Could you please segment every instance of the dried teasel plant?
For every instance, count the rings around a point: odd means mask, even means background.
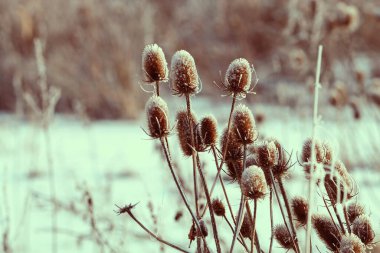
[[[236,141],[242,145],[247,145],[251,144],[257,139],[258,135],[253,115],[250,109],[246,106],[242,104],[239,104],[236,108],[232,117],[233,117],[232,122],[232,129],[235,133],[236,139]]]
[[[361,241],[356,235],[352,234],[348,234],[343,236],[340,243],[339,253],[363,253],[365,252],[365,248],[363,243]]]
[[[147,134],[153,139],[158,138],[164,138],[169,134],[170,130],[168,116],[168,108],[166,102],[161,98],[155,95],[153,95],[147,102],[145,108],[147,120],[148,130]]]
[[[296,239],[291,237],[293,236],[289,232],[285,225],[277,225],[274,230],[274,235],[276,239],[276,240],[283,248],[287,250],[294,249],[294,246],[293,241]]]
[[[301,197],[297,196],[299,197],[294,197],[291,201],[292,210],[295,217],[300,226],[305,226],[307,222],[308,209],[309,209],[307,200],[305,198]]]
[[[180,50],[175,53],[172,58],[171,63],[171,83],[174,94],[181,96],[184,95],[192,95],[199,92],[201,88],[200,89],[200,84],[198,74],[195,63],[194,59],[190,53],[184,50]]]
[[[267,184],[265,178],[264,172],[263,171],[260,167],[256,166],[252,166],[245,169],[242,174],[240,185],[242,193],[247,197],[255,200],[263,198],[266,195],[267,191]]]
[[[363,206],[359,203],[355,202],[353,202],[349,204],[347,209],[347,213],[350,224],[351,223],[358,217],[364,214],[365,214],[365,210]]]
[[[352,233],[356,235],[365,245],[368,245],[372,243],[375,237],[375,233],[373,229],[372,225],[367,215],[359,215],[352,223]]]
[[[318,215],[313,215],[312,220],[313,226],[317,233],[319,237],[325,244],[328,249],[334,252],[338,250],[339,250],[340,246],[341,236],[340,232],[337,229],[335,225],[330,219],[328,216],[322,215],[316,214]]]
[[[159,90],[159,83],[164,82],[168,80],[168,73],[169,73],[165,56],[163,50],[156,44],[150,44],[145,46],[142,55],[142,68],[144,72],[147,83],[155,83],[156,87],[156,93],[158,96],[160,95]]]

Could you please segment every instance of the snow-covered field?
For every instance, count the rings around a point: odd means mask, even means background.
[[[140,202],[132,212],[146,225],[166,239],[185,248],[188,246],[187,236],[191,219],[184,207],[171,178],[166,164],[157,148],[158,141],[149,140],[139,126],[145,127],[144,117],[136,121],[95,122],[87,125],[78,120],[58,115],[50,130],[52,161],[56,184],[56,201],[49,200],[50,196],[45,142],[43,132],[33,124],[18,120],[13,116],[3,114],[0,118],[0,183],[1,187],[0,202],[0,232],[3,233],[9,226],[9,245],[14,252],[51,252],[51,211],[53,203],[58,204],[58,252],[151,252],[160,252],[160,244],[148,236],[127,216],[117,216],[114,212],[116,204],[121,205]],[[350,163],[348,167],[360,190],[357,200],[365,205],[373,223],[376,232],[380,233],[380,123],[379,113],[367,110],[360,121],[349,119],[348,113],[330,113],[318,129],[319,136],[329,139],[339,152],[341,158]],[[309,116],[301,116],[288,109],[260,105],[251,107],[254,113],[263,112],[267,118],[258,127],[260,135],[276,137],[288,149],[299,155],[303,141],[311,134],[311,120]],[[83,197],[84,190],[88,190],[93,197],[94,209],[97,225],[108,245],[101,249],[94,243]],[[258,217],[258,230],[260,242],[264,251],[268,247],[270,234],[268,200],[259,202]],[[306,196],[307,184],[301,166],[295,165],[286,183],[286,187],[291,196],[300,195]],[[191,159],[183,158],[180,150],[176,145],[177,140],[174,133],[169,140],[174,159],[178,164],[186,184],[190,189],[192,182]],[[205,102],[200,105],[194,104],[195,111],[213,112],[217,116],[221,130],[227,118],[228,105],[216,106],[210,102]],[[201,160],[206,163],[206,171],[210,184],[216,170],[211,154],[201,154]],[[227,250],[231,242],[231,232],[223,221],[217,217],[221,231],[222,245]],[[227,187],[233,207],[237,209],[240,201],[239,186],[228,182]],[[178,222],[173,219],[178,211],[182,211],[184,215]],[[275,242],[274,252],[284,252]],[[275,217],[276,224],[282,223],[277,211]],[[219,184],[215,196],[222,197]],[[317,210],[324,210],[320,202],[316,202]],[[209,245],[214,245],[212,234],[208,238]],[[301,228],[299,233],[300,239],[305,235]],[[163,252],[172,252],[171,248],[165,248]],[[149,211],[149,202],[154,212]],[[321,115],[328,113],[322,110]],[[243,251],[238,247],[236,252]],[[321,245],[321,253],[325,251]]]

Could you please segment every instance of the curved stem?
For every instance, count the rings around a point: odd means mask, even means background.
[[[249,252],[249,250],[240,232],[239,237],[238,239],[237,239],[242,246],[244,247],[247,252]],[[225,220],[229,226],[232,232],[233,234],[234,232],[234,230],[232,225],[229,221],[225,215],[223,216]]]
[[[177,250],[181,252],[188,253],[190,252],[188,251],[183,249],[178,246],[175,245],[161,238],[147,228],[132,214],[132,213],[130,209],[127,213],[141,228],[151,236],[153,237],[160,242]]]
[[[343,210],[346,223],[346,226],[349,233],[351,233],[350,220],[349,222],[348,214],[345,202],[343,205]]]

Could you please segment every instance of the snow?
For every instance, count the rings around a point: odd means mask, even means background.
[[[147,120],[143,117],[137,121],[101,121],[85,125],[81,121],[59,115],[50,129],[53,162],[58,200],[68,205],[73,204],[84,214],[86,209],[83,202],[83,188],[87,188],[93,196],[95,215],[105,238],[117,252],[160,252],[160,243],[150,237],[134,222],[126,215],[117,216],[113,211],[117,209],[113,204],[122,205],[139,203],[132,211],[147,227],[153,230],[157,229],[160,236],[184,248],[188,246],[187,235],[190,229],[191,219],[184,206],[169,172],[167,165],[160,152],[158,140],[151,140],[140,128]],[[10,224],[10,245],[15,252],[51,252],[50,215],[52,204],[46,200],[50,195],[47,173],[46,150],[43,132],[32,124],[18,119],[10,115],[0,115],[0,192],[0,229],[2,233],[6,225],[8,216]],[[363,204],[373,223],[375,232],[380,233],[380,210],[378,204],[380,200],[380,176],[378,168],[378,143],[380,139],[380,130],[378,126],[378,116],[367,111],[361,121],[347,120],[346,116],[339,115],[343,119],[327,116],[318,130],[320,139],[329,139],[335,149],[339,150],[339,159],[351,161],[346,166],[360,188],[359,194],[354,200]],[[300,116],[287,108],[273,107],[262,105],[249,105],[253,112],[265,112],[266,120],[257,126],[260,136],[277,138],[287,151],[293,150],[293,163],[300,154],[303,141],[311,135],[311,121],[309,116]],[[63,209],[58,212],[58,228],[59,252],[96,252],[101,250],[92,242],[85,239],[79,245],[77,235],[92,235],[88,220]],[[184,158],[179,150],[177,137],[173,134],[168,140],[173,160],[179,165],[177,172],[183,180],[186,189],[192,189],[192,178],[191,159]],[[296,164],[285,181],[285,187],[290,197],[297,196],[306,196],[308,186],[302,168]],[[259,202],[257,227],[260,241],[264,250],[268,247],[270,234],[268,209],[269,203],[268,196]],[[198,100],[194,105],[194,111],[203,112],[207,107],[207,114],[211,111],[217,117],[220,130],[227,123],[229,107],[228,103],[216,105],[212,102]],[[240,200],[240,187],[235,183],[225,183],[233,209],[237,212]],[[212,154],[202,153],[199,158],[205,163],[205,172],[210,185],[216,171]],[[217,218],[223,248],[229,248],[233,234],[221,218]],[[211,226],[207,217],[206,222],[209,228],[210,234],[207,239],[210,246],[214,246]],[[153,211],[157,218],[157,225],[153,222],[148,206],[149,201],[153,206]],[[226,203],[218,183],[214,195]],[[326,212],[319,197],[315,205],[318,212]],[[282,219],[278,213],[278,207],[276,203],[275,224],[282,224]],[[181,210],[184,215],[178,222],[174,221],[174,215]],[[298,234],[302,243],[304,232],[301,227]],[[191,205],[193,206],[193,196],[186,192]],[[283,252],[275,242],[274,252]],[[109,223],[114,226],[112,230],[107,230]],[[165,252],[175,252],[166,246]],[[238,244],[235,252],[242,252]],[[174,110],[170,115],[173,123]],[[194,252],[195,243],[190,248]],[[107,247],[104,252],[110,252]]]

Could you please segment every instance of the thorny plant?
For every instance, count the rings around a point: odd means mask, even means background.
[[[278,140],[271,138],[265,139],[260,143],[258,139],[258,132],[252,112],[248,107],[242,104],[235,106],[236,99],[243,99],[248,94],[254,94],[253,90],[258,81],[254,68],[247,60],[240,58],[232,61],[226,72],[225,79],[218,87],[232,96],[231,108],[226,128],[220,139],[220,145],[218,149],[217,122],[213,116],[208,116],[198,121],[191,107],[190,98],[199,92],[200,81],[193,56],[183,50],[176,52],[172,58],[169,81],[174,94],[186,98],[186,110],[178,111],[175,127],[170,128],[167,103],[159,96],[159,86],[161,81],[166,80],[167,70],[165,57],[161,48],[155,44],[146,46],[143,55],[143,70],[150,83],[155,84],[155,92],[146,105],[148,129],[144,131],[154,140],[159,140],[168,167],[181,198],[193,221],[189,225],[189,240],[197,242],[197,252],[236,252],[235,244],[240,244],[245,252],[272,252],[274,239],[286,252],[291,250],[297,253],[319,250],[318,245],[311,236],[312,227],[330,252],[350,253],[364,252],[373,245],[375,236],[370,220],[365,214],[364,208],[352,199],[356,195],[355,184],[343,162],[337,159],[335,152],[327,142],[322,142],[316,138],[318,95],[322,47],[318,53],[315,89],[313,132],[312,138],[305,141],[298,165],[304,169],[309,186],[309,197],[296,196],[290,197],[286,188],[291,186],[284,178],[297,163],[292,161],[293,152],[288,152]],[[184,191],[185,180],[179,181],[171,155],[168,137],[176,128],[180,146],[185,156],[192,157],[193,167],[193,192]],[[140,221],[133,211],[138,204],[129,204],[124,206],[117,206],[117,215],[126,214],[131,218],[146,232],[164,245],[182,252],[190,252],[190,250],[172,243],[151,230]],[[270,201],[271,240],[267,242],[259,236],[263,228],[256,225],[258,220],[258,213],[261,217],[265,212],[259,202],[269,195]],[[216,174],[210,189],[200,160],[199,152],[211,151],[215,162]],[[239,209],[235,213],[230,203],[228,192],[220,171],[225,172],[234,184],[240,186],[241,194]],[[219,236],[222,226],[215,221],[220,216],[232,231],[230,249],[224,248]],[[315,213],[313,205],[315,197],[313,193],[317,190],[329,215]],[[221,199],[213,198],[214,187],[219,179],[228,209]],[[275,226],[274,217],[273,195],[277,202],[283,223]],[[208,245],[207,210],[208,210],[215,246]],[[306,233],[305,245],[301,245],[298,235],[304,229]],[[205,195],[207,203],[203,208],[198,202],[201,195]],[[192,192],[195,200],[192,204],[188,197]],[[254,87],[250,89],[254,73]]]

